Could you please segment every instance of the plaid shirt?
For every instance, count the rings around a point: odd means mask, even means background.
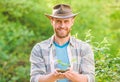
[[[54,36],[53,36],[49,39],[36,44],[33,48],[31,52],[30,60],[31,64],[31,74],[30,72],[31,77],[30,82],[38,82],[38,80],[40,76],[48,74],[54,71],[55,67],[55,65],[58,63],[54,60],[56,60],[55,55],[56,57],[55,48],[55,47],[53,43],[54,39]],[[67,49],[68,53],[68,57],[70,61],[70,64],[74,71],[78,72],[77,73],[86,75],[88,78],[88,82],[95,82],[95,77],[94,79],[95,73],[94,56],[93,52],[90,46],[86,43],[81,41],[82,40],[75,39],[75,38],[71,36],[70,39],[69,45],[68,45]],[[77,61],[72,62],[72,59],[74,59]]]

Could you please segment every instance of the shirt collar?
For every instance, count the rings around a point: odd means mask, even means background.
[[[74,37],[72,35],[70,38],[70,44],[73,48],[75,45]]]
[[[50,48],[53,44],[54,40],[54,35],[52,35],[52,36],[49,40],[50,44],[49,45]]]
[[[70,36],[70,45],[74,47],[75,45],[74,37],[72,36]],[[49,40],[50,44],[49,45],[50,48],[54,43],[54,35],[52,35],[52,36]]]

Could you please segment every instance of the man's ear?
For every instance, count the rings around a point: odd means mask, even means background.
[[[74,22],[75,17],[73,17],[72,20],[72,24],[73,26]]]
[[[51,24],[53,24],[54,18],[52,17],[50,18]]]
[[[50,20],[51,22],[51,26],[53,23],[53,18],[51,16]]]

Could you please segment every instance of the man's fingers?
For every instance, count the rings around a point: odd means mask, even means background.
[[[69,79],[71,79],[73,76],[70,71],[68,71],[65,73],[65,77]]]

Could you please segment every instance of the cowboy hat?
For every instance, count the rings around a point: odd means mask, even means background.
[[[74,17],[79,13],[74,14],[73,15],[72,10],[70,6],[65,4],[59,4],[53,7],[53,11],[52,15],[46,14],[45,14],[49,19],[52,18],[67,18]]]

